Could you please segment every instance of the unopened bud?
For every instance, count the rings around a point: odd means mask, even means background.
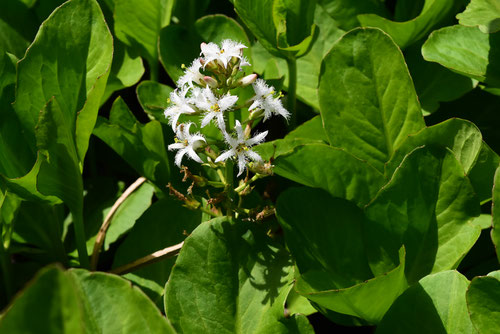
[[[252,111],[251,112],[249,116],[249,120],[254,120],[259,118],[263,116],[265,111],[259,108]]]
[[[203,80],[206,84],[212,88],[217,88],[218,86],[218,82],[213,78],[209,76],[205,76],[204,75]]]
[[[237,85],[244,87],[249,85],[256,81],[257,77],[257,74],[251,74],[244,77],[239,80],[238,79]]]

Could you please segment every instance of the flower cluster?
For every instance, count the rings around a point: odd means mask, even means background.
[[[169,145],[168,150],[178,150],[175,159],[176,166],[181,167],[182,158],[186,155],[195,161],[204,163],[197,152],[208,146],[207,141],[202,134],[189,132],[193,122],[179,123],[180,115],[200,115],[200,129],[213,122],[221,132],[225,142],[225,148],[216,147],[220,155],[215,159],[215,163],[223,162],[229,159],[237,160],[238,170],[238,176],[242,174],[249,161],[262,162],[261,157],[250,148],[264,140],[268,131],[250,137],[251,123],[261,118],[265,121],[274,114],[280,115],[288,119],[289,113],[283,106],[280,99],[281,95],[276,93],[274,87],[267,85],[263,79],[257,79],[257,74],[243,75],[243,66],[250,66],[249,62],[243,55],[243,50],[247,46],[231,40],[223,40],[220,47],[214,43],[202,43],[200,57],[194,60],[177,82],[177,88],[171,93],[169,98],[170,106],[165,110],[164,114],[176,135],[176,143]],[[248,108],[251,116],[243,122],[248,128],[243,130],[242,123],[237,119],[233,127],[228,123],[227,114],[241,108]],[[231,91],[236,88],[250,85],[251,83],[255,94],[250,100],[242,102],[237,95],[232,95]]]

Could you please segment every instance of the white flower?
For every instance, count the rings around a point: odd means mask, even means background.
[[[203,80],[204,74],[200,73],[200,69],[202,66],[201,62],[201,58],[196,58],[192,63],[186,70],[183,76],[182,76],[178,79],[177,84],[178,87],[182,87],[187,84],[189,87],[193,87],[193,82],[194,82],[200,85],[203,85]]]
[[[169,119],[169,123],[172,127],[172,129],[175,133],[176,129],[178,120],[181,114],[191,114],[197,112],[190,103],[191,99],[186,97],[189,88],[185,86],[175,90],[170,93],[170,102],[174,104],[166,109],[165,109],[164,113],[165,117]]]
[[[248,59],[244,56],[242,56],[239,64],[239,68],[241,71],[241,67],[246,66],[251,66],[251,65],[248,61]]]
[[[206,143],[205,137],[198,133],[194,134],[190,134],[189,129],[193,123],[184,123],[177,126],[176,132],[177,142],[173,144],[168,145],[168,150],[178,150],[175,157],[175,163],[180,169],[183,156],[187,153],[189,157],[199,163],[204,163],[196,153],[195,150],[203,145],[202,141]]]
[[[228,64],[231,60],[233,56],[240,59],[242,58],[242,50],[247,47],[240,43],[227,39],[221,42],[221,48],[216,44],[212,42],[208,43],[209,44],[203,43],[201,45],[201,54],[203,54],[205,63],[203,66],[204,68],[207,64],[212,61],[220,62],[226,69]]]
[[[264,110],[264,121],[265,121],[274,114],[278,114],[282,116],[286,119],[290,118],[290,113],[284,108],[279,98],[273,96],[275,92],[274,87],[267,85],[264,80],[258,79],[252,85],[254,89],[256,96],[252,98],[253,102],[249,109],[251,111],[258,108]]]
[[[262,132],[264,133],[257,134],[252,138],[245,140],[244,132],[241,125],[239,121],[236,121],[235,129],[237,134],[237,138],[234,138],[225,132],[224,131],[224,136],[226,140],[230,147],[230,149],[222,153],[215,161],[216,163],[227,160],[229,158],[233,157],[237,157],[238,163],[238,167],[239,171],[238,176],[242,174],[245,169],[247,162],[247,158],[257,162],[261,162],[262,158],[255,152],[250,149],[250,147],[257,144],[262,142],[267,135],[268,131]]]
[[[205,115],[201,123],[201,127],[205,127],[215,116],[217,123],[221,131],[225,131],[224,112],[229,109],[235,104],[238,99],[238,96],[233,96],[228,93],[220,98],[217,98],[209,87],[207,87],[202,90],[201,96],[200,94],[195,101],[196,104],[199,109],[206,111]]]

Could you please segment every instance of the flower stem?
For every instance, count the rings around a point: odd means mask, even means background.
[[[288,83],[287,106],[287,110],[291,113],[291,117],[289,125],[289,130],[295,129],[297,125],[296,104],[296,98],[297,76],[297,66],[295,58],[287,58],[288,72]]]
[[[233,216],[233,205],[232,205],[234,198],[234,164],[232,160],[228,159],[225,163],[226,170],[225,171],[225,176],[227,187],[227,196],[228,200],[227,205],[227,212],[226,214],[229,218]]]
[[[160,81],[159,80],[159,69],[158,62],[156,61],[149,61],[148,64],[149,64],[150,74],[150,80],[156,82]]]

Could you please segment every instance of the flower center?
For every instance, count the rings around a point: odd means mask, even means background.
[[[215,112],[219,112],[221,111],[219,105],[217,104],[215,104],[210,107],[212,111],[213,110]]]
[[[226,51],[223,49],[222,49],[220,50],[220,54],[222,54]]]

